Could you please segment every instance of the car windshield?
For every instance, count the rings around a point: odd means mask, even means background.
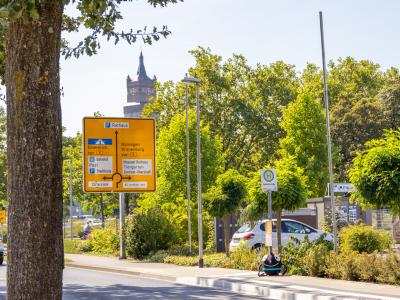
[[[237,231],[237,233],[242,233],[247,232],[251,230],[251,228],[249,224],[245,224],[241,226]]]

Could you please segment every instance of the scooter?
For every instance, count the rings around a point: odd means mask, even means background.
[[[286,274],[287,270],[287,266],[283,264],[279,255],[272,253],[274,252],[269,252],[271,253],[264,255],[259,266],[258,275],[259,277],[266,276],[273,276],[282,275]]]

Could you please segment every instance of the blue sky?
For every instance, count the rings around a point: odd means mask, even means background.
[[[126,77],[136,72],[140,50],[143,50],[147,73],[153,77],[154,73],[160,81],[173,80],[180,80],[194,61],[188,51],[199,46],[210,47],[213,52],[227,58],[234,53],[244,54],[250,65],[260,64],[269,64],[279,59],[295,65],[300,72],[308,61],[321,66],[321,57],[318,12],[323,11],[324,15],[326,54],[328,60],[341,57],[352,56],[358,59],[369,59],[380,64],[383,69],[393,66],[400,67],[400,0],[373,0],[281,0],[277,1],[261,0],[190,0],[163,8],[153,8],[142,0],[135,0],[120,6],[125,19],[117,25],[123,29],[168,25],[173,35],[150,46],[139,42],[130,46],[122,42],[115,46],[104,41],[98,55],[61,61],[61,82],[64,93],[62,100],[63,116],[63,124],[67,129],[66,135],[73,135],[82,128],[82,118],[98,111],[107,116],[116,117],[123,115],[122,108],[126,100]],[[73,43],[85,36],[81,33],[66,37]]]

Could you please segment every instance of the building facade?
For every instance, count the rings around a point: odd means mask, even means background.
[[[141,51],[139,58],[139,64],[136,75],[131,78],[128,74],[127,81],[127,103],[124,107],[124,116],[129,117],[140,118],[144,105],[147,104],[149,99],[156,96],[155,87],[155,82],[156,78],[154,75],[153,80],[147,76],[146,70],[144,64],[144,59]]]

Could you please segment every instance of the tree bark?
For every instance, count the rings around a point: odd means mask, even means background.
[[[281,253],[282,246],[281,237],[281,223],[282,209],[278,209],[276,212],[277,222],[276,227],[277,235],[278,249],[278,253]]]
[[[229,255],[229,244],[230,240],[229,223],[229,214],[228,214],[223,217],[224,226],[224,234],[225,252],[228,257]]]
[[[62,231],[62,139],[59,66],[62,15],[63,5],[61,0],[42,0],[36,4],[39,17],[36,21],[26,16],[10,21],[7,40],[6,68],[7,103],[8,189],[9,211],[8,219],[9,233],[8,247],[7,294],[8,299],[62,299],[63,246]]]

